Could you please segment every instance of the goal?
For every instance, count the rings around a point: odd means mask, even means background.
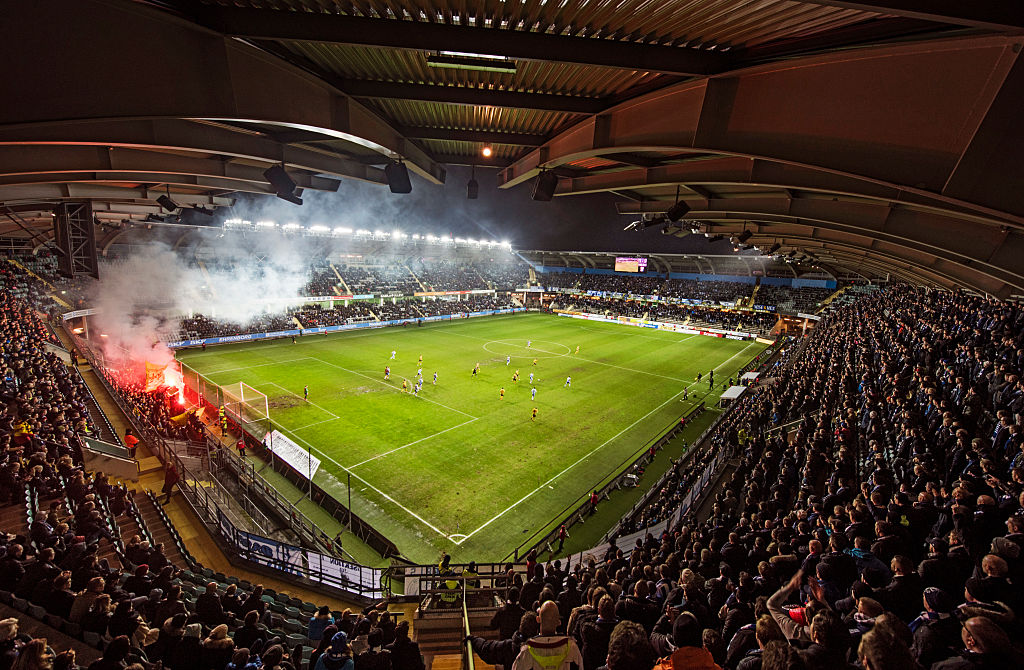
[[[268,397],[254,388],[241,381],[236,384],[226,385],[220,387],[223,400],[223,405],[228,416],[249,433],[261,439],[271,430]]]

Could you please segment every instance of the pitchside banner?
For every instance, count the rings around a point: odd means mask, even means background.
[[[276,430],[274,430],[266,436],[264,444],[272,453],[290,466],[301,475],[310,479],[315,475],[321,463],[319,459],[284,435]]]
[[[694,329],[681,324],[650,321],[629,317],[609,317],[598,314],[556,310],[558,316],[595,321],[621,324],[670,331],[685,334],[707,336],[737,340],[746,340],[754,338],[753,334],[740,331],[733,331],[708,328]]]
[[[167,342],[166,347],[173,349],[194,346],[221,344],[298,336],[302,336],[371,328],[378,328],[403,325],[413,325],[419,322],[433,322],[475,317],[526,312],[527,308],[509,308],[474,312],[463,312],[454,314],[433,316],[410,319],[350,323],[342,325],[280,331],[264,333],[248,333],[235,335]]]

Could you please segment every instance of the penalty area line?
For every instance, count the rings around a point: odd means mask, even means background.
[[[464,422],[406,444],[374,456],[365,460],[346,467],[353,469],[375,460],[382,458],[388,455],[399,451],[448,432],[477,421],[480,418],[473,418]]]
[[[284,387],[274,382],[268,382],[266,383],[274,386],[299,399],[328,414],[335,419],[340,419],[341,417],[313,402],[308,400]]]
[[[395,387],[371,376],[354,370],[352,370],[317,357],[307,357],[330,366],[365,378],[377,383],[385,386],[394,391],[398,391]],[[436,405],[449,410],[463,415],[473,419],[479,418],[465,412],[432,400],[423,396],[415,395],[414,397]]]
[[[439,529],[432,524],[385,493],[335,460],[324,452],[318,450],[320,456],[329,461],[347,473],[373,490],[385,499],[398,507],[427,527],[446,539],[450,539],[450,536]],[[297,435],[293,434],[295,438],[306,445],[310,452],[317,449],[312,444]]]

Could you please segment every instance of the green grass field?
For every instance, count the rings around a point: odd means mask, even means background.
[[[179,352],[179,359],[220,385],[243,381],[269,396],[273,424],[324,462],[313,480],[344,503],[348,498],[347,479],[351,474],[353,510],[397,544],[405,556],[415,561],[434,561],[442,548],[460,560],[499,560],[569,504],[609,478],[618,466],[642,449],[709,392],[707,382],[696,385],[695,376],[714,368],[719,388],[707,400],[716,400],[722,383],[765,347],[758,343],[680,334],[538,314],[518,314],[427,325],[304,337],[294,344],[289,340],[236,344]],[[421,354],[425,384],[419,396],[402,392],[403,379],[413,384]],[[309,402],[300,400],[304,384],[309,386]],[[391,381],[384,381],[384,367],[391,364]],[[478,361],[482,368],[475,378],[470,372]],[[685,387],[691,387],[688,401],[681,401]],[[511,382],[514,371],[520,371],[519,383]]]

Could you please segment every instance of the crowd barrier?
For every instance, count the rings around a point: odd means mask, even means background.
[[[293,545],[284,543],[236,528],[222,511],[217,510],[217,525],[223,539],[243,558],[254,563],[304,579],[315,584],[357,593],[375,599],[379,598],[383,592],[382,580],[383,570],[344,561],[336,557]]]

